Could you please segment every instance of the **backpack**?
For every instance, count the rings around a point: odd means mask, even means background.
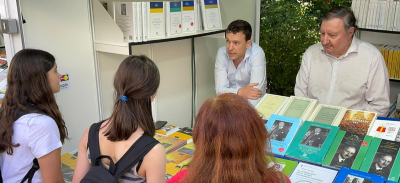
[[[116,183],[119,178],[127,172],[135,165],[140,161],[142,161],[144,156],[159,142],[152,137],[144,134],[134,143],[116,164],[115,164],[110,156],[100,154],[99,139],[99,130],[101,125],[104,121],[92,124],[89,131],[88,140],[88,147],[89,147],[91,163],[92,167],[81,181],[81,183]],[[101,165],[101,159],[106,158],[110,160],[110,164],[108,170]]]
[[[36,158],[34,159],[33,160],[33,164],[31,168],[24,177],[21,182],[22,183],[28,180],[28,183],[32,183],[32,180],[34,175],[37,170],[39,170],[39,164]],[[36,106],[32,104],[28,104],[24,106],[32,111],[36,111],[41,112],[42,110]],[[31,113],[31,112],[26,111],[22,110],[21,109],[18,113],[15,121],[16,121],[21,117],[24,115]],[[0,171],[0,183],[4,183],[3,182],[1,174],[1,169]]]

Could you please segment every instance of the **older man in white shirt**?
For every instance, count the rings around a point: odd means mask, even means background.
[[[370,44],[362,41],[354,37],[356,25],[356,20],[352,11],[344,7],[334,8],[323,17],[320,32],[320,42],[309,47],[303,56],[301,66],[296,78],[295,95],[297,96],[317,99],[319,103],[367,111],[377,112],[379,116],[386,116],[390,105],[389,96],[389,81],[388,72],[382,55],[377,48]]]

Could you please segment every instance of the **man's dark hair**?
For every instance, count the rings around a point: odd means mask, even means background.
[[[354,14],[352,10],[348,8],[340,6],[339,6],[332,8],[330,11],[321,18],[321,23],[324,21],[331,20],[335,18],[337,18],[342,19],[344,23],[344,27],[346,31],[352,27],[353,27],[356,29],[358,28],[356,24],[356,19]]]
[[[251,39],[252,31],[251,25],[246,21],[244,20],[236,20],[232,22],[227,26],[226,33],[231,33],[235,34],[239,32],[243,32],[241,33],[245,34],[245,40],[247,41]]]

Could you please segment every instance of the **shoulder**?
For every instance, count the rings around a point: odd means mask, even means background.
[[[23,116],[16,121],[16,123],[25,123],[29,129],[30,130],[39,130],[43,132],[46,131],[50,130],[54,130],[58,132],[58,128],[56,122],[50,117],[46,115],[35,113],[30,113],[32,114],[27,114]]]
[[[321,52],[322,46],[321,42],[317,42],[319,43],[316,43],[307,48],[307,51],[306,49],[305,54],[312,54],[316,52],[319,52],[317,53]]]

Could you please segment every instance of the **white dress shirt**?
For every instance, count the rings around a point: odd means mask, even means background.
[[[377,112],[379,116],[386,117],[390,105],[389,96],[390,87],[387,68],[383,57],[379,50],[372,45],[362,41],[354,37],[350,46],[345,54],[337,58],[324,51],[323,46],[319,43],[310,46],[304,54],[302,60],[301,66],[296,78],[295,95],[297,96],[317,99],[319,103],[337,106],[341,106],[350,109],[364,110],[368,111]]]
[[[245,87],[251,83],[259,83],[259,85],[254,87],[261,90],[262,95],[259,99],[255,100],[248,99],[249,103],[250,102],[254,107],[266,92],[266,61],[264,52],[262,48],[253,42],[246,51],[245,56],[236,69],[233,62],[229,57],[226,50],[226,46],[220,48],[218,52],[216,57],[215,70],[215,87],[217,95],[225,93],[233,93],[237,94],[238,90]]]

